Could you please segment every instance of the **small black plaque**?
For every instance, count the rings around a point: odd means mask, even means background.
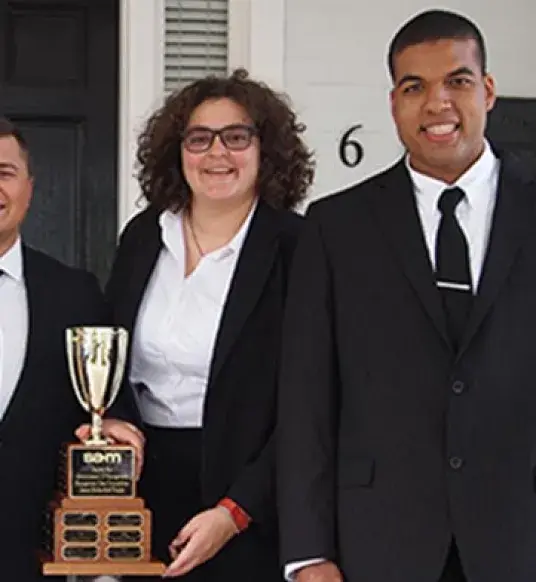
[[[141,541],[141,532],[134,530],[113,530],[108,533],[107,537],[107,541],[111,543],[135,543]]]
[[[108,515],[107,523],[109,527],[138,527],[142,525],[143,521],[142,515],[135,513],[115,514],[117,513]]]
[[[141,558],[142,553],[141,548],[137,547],[110,547],[107,552],[109,559],[137,559]]]
[[[88,543],[97,541],[97,530],[85,530],[69,529],[64,531],[63,535],[63,539],[65,542],[69,542]]]
[[[66,560],[70,559],[93,560],[97,557],[97,548],[88,546],[71,546],[63,548],[63,556]]]
[[[86,526],[84,527],[96,526],[98,523],[98,516],[94,513],[69,513],[64,515],[63,521],[65,526]]]
[[[84,447],[76,448],[72,447],[71,452],[71,472],[69,486],[69,496],[73,498],[101,497],[134,497],[135,458],[133,449],[108,447],[99,448],[95,447]]]

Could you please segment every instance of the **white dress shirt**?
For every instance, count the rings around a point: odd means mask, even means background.
[[[465,192],[466,196],[457,206],[455,214],[467,239],[473,288],[477,291],[488,243],[496,200],[499,172],[499,161],[492,152],[490,145],[486,142],[482,156],[453,184],[449,184],[420,173],[412,168],[407,155],[405,162],[413,184],[417,207],[432,267],[435,271],[435,255],[436,241],[441,215],[437,205],[442,192],[446,189],[458,186]],[[287,564],[285,568],[285,578],[289,581],[293,580],[295,572],[304,567],[323,562],[321,557]]]
[[[0,257],[0,271],[4,272],[0,277],[0,418],[3,418],[9,403],[15,391],[23,368],[26,352],[28,333],[28,309],[27,296],[23,272],[23,263],[21,243],[19,238],[12,247]]]
[[[181,213],[164,212],[159,216],[163,246],[143,298],[134,329],[130,378],[132,385],[139,387],[138,394],[141,413],[144,421],[152,425],[166,427],[202,427],[203,406],[213,351],[223,309],[239,255],[254,211],[253,207],[248,216],[237,233],[227,245],[203,256],[194,271],[185,278],[185,246]]]
[[[435,255],[436,241],[441,215],[437,205],[443,190],[453,187],[460,187],[466,195],[456,208],[455,214],[467,240],[473,289],[477,291],[488,243],[496,200],[499,172],[499,161],[494,155],[487,141],[481,157],[452,185],[419,173],[412,168],[407,157],[406,165],[413,183],[417,206],[432,266],[435,270]]]

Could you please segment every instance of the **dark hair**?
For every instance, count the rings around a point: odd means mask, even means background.
[[[181,90],[169,95],[161,108],[150,117],[138,139],[137,161],[138,165],[137,177],[144,197],[157,208],[178,210],[190,205],[191,193],[182,171],[181,152],[181,140],[193,111],[206,100],[228,98],[244,108],[256,127],[260,140],[260,161],[257,187],[258,195],[274,208],[292,208],[303,199],[314,177],[314,164],[311,153],[307,148],[300,135],[305,129],[305,125],[298,122],[286,96],[277,93],[263,83],[252,80],[244,69],[238,69],[225,79],[211,76],[195,81]]]
[[[389,46],[388,59],[389,71],[392,79],[395,79],[394,62],[395,56],[407,48],[418,44],[446,39],[467,40],[474,40],[477,45],[482,74],[486,74],[487,68],[487,60],[485,44],[482,34],[476,25],[464,16],[444,10],[428,10],[417,15],[404,24],[394,37]]]
[[[17,142],[26,162],[28,175],[32,177],[33,173],[31,159],[28,145],[26,140],[21,131],[8,119],[4,117],[0,117],[0,138],[7,137],[13,137]]]

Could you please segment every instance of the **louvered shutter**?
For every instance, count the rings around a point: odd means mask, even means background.
[[[179,88],[192,81],[203,77],[208,74],[227,75],[228,0],[166,0],[165,7],[165,89],[166,93]]]

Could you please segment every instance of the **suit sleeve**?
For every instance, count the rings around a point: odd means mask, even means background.
[[[335,531],[335,462],[337,372],[334,354],[332,281],[328,258],[319,223],[316,219],[318,209],[313,205],[298,243],[291,271],[284,325],[278,403],[277,450],[277,487],[282,564],[315,558],[335,560],[336,554]]]
[[[83,315],[80,325],[105,325],[106,321],[106,310],[102,291],[96,276],[88,272],[83,272],[83,280],[81,280],[81,286],[83,289],[79,296],[84,298],[81,307]]]
[[[274,435],[272,435],[257,458],[245,468],[226,494],[241,507],[254,521],[264,525],[275,525],[275,486],[274,482],[275,448]]]
[[[258,457],[246,466],[228,492],[228,496],[232,499],[246,511],[253,521],[269,527],[277,527],[276,505],[275,475],[276,441],[275,424],[274,418],[274,429]],[[288,287],[288,273],[295,248],[299,230],[303,223],[301,221],[293,226],[292,234],[281,239],[282,250],[281,257],[283,263],[284,283],[283,299],[285,303]]]

